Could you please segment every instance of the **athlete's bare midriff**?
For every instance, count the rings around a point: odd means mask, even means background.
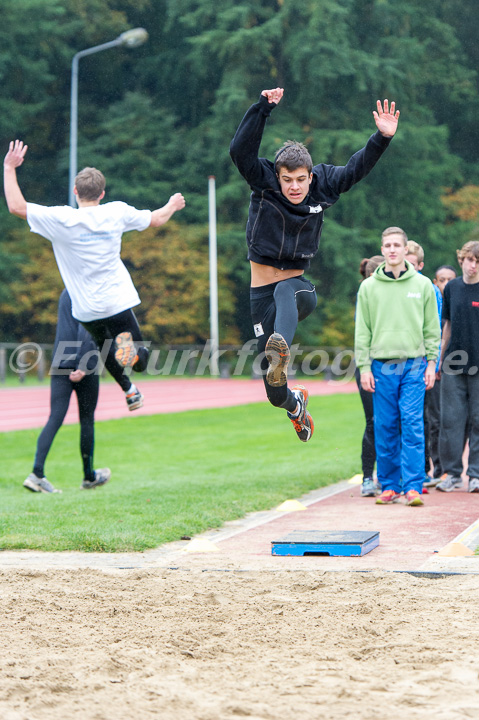
[[[260,287],[305,274],[303,269],[279,269],[271,266],[259,264],[252,261],[250,261],[251,269],[251,287]]]

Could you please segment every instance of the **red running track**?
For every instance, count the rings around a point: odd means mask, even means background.
[[[263,380],[199,378],[169,378],[162,380],[150,380],[138,383],[145,397],[144,406],[138,410],[131,412],[127,408],[123,393],[116,383],[106,382],[100,384],[100,395],[95,417],[96,421],[115,419],[137,415],[146,415],[181,412],[189,410],[223,407],[266,401]],[[0,432],[42,427],[49,417],[50,389],[47,381],[44,386],[9,388],[0,389]],[[325,395],[357,392],[356,384],[332,381],[311,380],[307,384],[310,395]],[[78,409],[75,392],[65,419],[66,424],[78,423]]]

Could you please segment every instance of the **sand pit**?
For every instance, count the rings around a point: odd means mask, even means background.
[[[203,572],[194,570],[116,571],[77,570],[21,571],[11,569],[1,572],[0,717],[4,720],[133,720],[147,718],[202,720],[338,719],[346,717],[371,720],[420,718],[435,719],[479,718],[478,576],[452,576],[436,580],[399,573],[291,572]]]

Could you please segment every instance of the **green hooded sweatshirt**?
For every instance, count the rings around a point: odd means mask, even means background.
[[[384,274],[385,263],[381,264],[370,277],[361,283],[357,301],[355,337],[355,355],[356,363],[361,373],[370,371],[372,359],[388,360],[426,357],[428,361],[437,359],[441,337],[437,306],[433,285],[429,279],[415,271],[411,264],[406,261],[406,271],[400,278],[392,279]]]

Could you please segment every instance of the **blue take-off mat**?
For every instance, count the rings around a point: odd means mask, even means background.
[[[310,530],[308,531],[295,531],[279,539],[272,542],[272,555],[285,556],[323,555],[334,556],[363,556],[379,545],[379,532],[373,531],[322,531]]]

